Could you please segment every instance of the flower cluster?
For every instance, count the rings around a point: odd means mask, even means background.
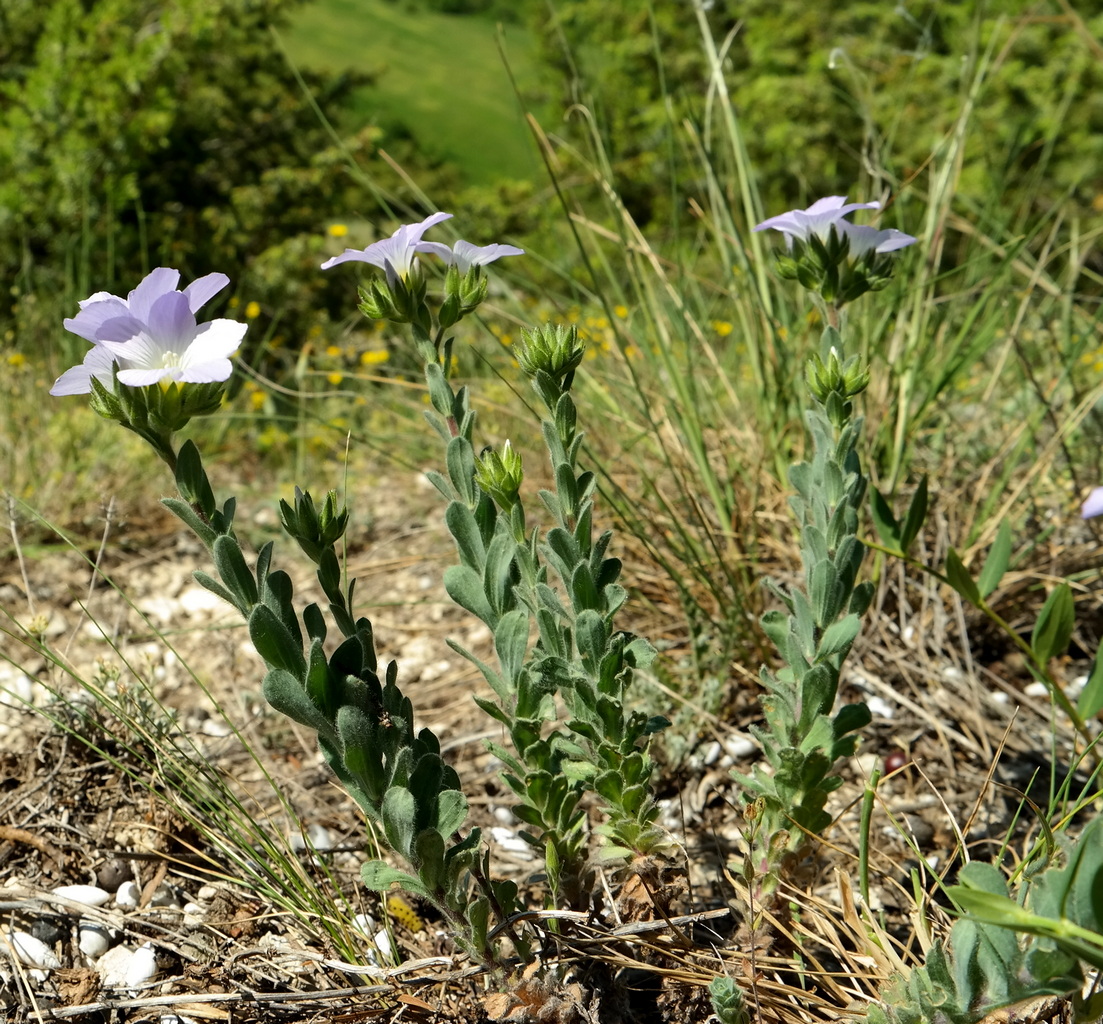
[[[389,288],[393,289],[398,280],[406,281],[416,266],[417,253],[431,253],[438,256],[449,266],[455,266],[460,275],[466,275],[473,267],[485,265],[504,256],[524,254],[524,250],[511,245],[499,244],[480,246],[461,240],[452,247],[436,242],[423,242],[422,237],[428,229],[452,217],[450,213],[438,212],[418,223],[400,226],[390,237],[371,244],[363,250],[347,249],[341,254],[324,261],[320,268],[325,269],[350,261],[366,262],[384,270]]]
[[[125,298],[101,291],[80,302],[79,314],[64,321],[65,329],[93,343],[81,364],[60,375],[49,393],[58,396],[90,393],[94,376],[107,390],[112,388],[112,364],[118,364],[118,380],[127,386],[138,387],[175,382],[205,384],[223,382],[231,375],[230,355],[237,349],[247,329],[246,325],[229,319],[218,319],[199,325],[194,314],[229,283],[228,276],[216,272],[197,279],[181,292],[178,288],[180,273],[176,269],[160,268],[151,273]]]
[[[888,283],[892,270],[891,254],[916,242],[916,238],[894,229],[880,229],[851,223],[845,217],[857,209],[880,209],[880,202],[848,203],[845,196],[830,196],[817,201],[805,210],[794,210],[768,219],[755,226],[754,231],[773,229],[784,233],[788,253],[778,258],[778,270],[783,277],[799,280],[805,287],[820,294],[825,301],[839,307],[869,291],[881,289]]]

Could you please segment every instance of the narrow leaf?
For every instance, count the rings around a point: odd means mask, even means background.
[[[978,588],[955,549],[950,548],[946,558],[946,577],[952,588],[965,599],[975,606],[980,606],[981,596]]]
[[[996,538],[988,554],[978,580],[979,589],[982,597],[986,598],[995,590],[1007,569],[1010,561],[1012,545],[1010,527],[1006,519],[1000,523]]]
[[[917,537],[926,517],[928,506],[928,488],[926,475],[921,480],[910,502],[900,534],[901,550],[906,554]]]
[[[1032,635],[1031,646],[1038,664],[1044,668],[1052,658],[1064,652],[1068,645],[1075,623],[1074,603],[1070,587],[1067,583],[1062,583],[1051,592],[1040,613]]]

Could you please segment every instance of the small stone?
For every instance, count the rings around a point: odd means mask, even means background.
[[[97,872],[97,882],[99,886],[108,891],[117,891],[119,886],[131,877],[131,870],[127,861],[117,856],[106,861]]]
[[[1024,694],[1029,697],[1034,698],[1046,698],[1049,694],[1049,687],[1043,682],[1039,681],[1035,681],[1024,687]]]
[[[139,904],[141,894],[137,885],[133,880],[129,880],[122,883],[117,890],[115,900],[116,905],[123,908],[136,908]]]
[[[125,986],[127,973],[134,951],[126,945],[119,945],[110,949],[96,961],[95,969],[100,976],[103,985],[107,988],[115,988]]]
[[[78,884],[55,887],[52,891],[54,895],[92,907],[104,906],[110,899],[112,894],[105,889],[97,886]]]
[[[26,932],[16,931],[8,933],[8,940],[12,950],[21,962],[26,966],[43,970],[48,970],[61,967],[61,962],[51,948],[39,939]]]
[[[126,968],[125,983],[126,987],[133,989],[143,985],[154,977],[157,972],[156,957],[152,943],[146,942],[134,952]]]
[[[82,921],[78,927],[78,945],[82,953],[91,958],[96,959],[104,955],[110,947],[110,935],[106,928],[91,922]]]

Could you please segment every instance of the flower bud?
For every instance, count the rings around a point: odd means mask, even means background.
[[[508,439],[504,444],[500,453],[491,448],[485,449],[476,460],[475,480],[480,489],[490,496],[500,508],[508,512],[519,502],[519,493],[523,478],[523,470],[521,457],[512,447]]]
[[[585,343],[579,339],[577,328],[572,325],[557,324],[543,326],[536,330],[521,329],[522,342],[517,351],[517,357],[520,367],[528,376],[533,377],[542,372],[557,381],[572,373],[581,362],[585,349]]]
[[[332,547],[343,536],[350,516],[345,507],[338,508],[336,491],[330,490],[327,494],[320,511],[316,507],[309,492],[304,492],[296,486],[293,506],[281,499],[280,504],[280,518],[285,531],[293,538],[312,561],[318,562],[325,550]]]

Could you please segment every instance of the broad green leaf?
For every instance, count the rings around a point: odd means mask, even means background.
[[[455,541],[458,553],[463,564],[481,573],[486,559],[486,551],[480,530],[473,512],[467,505],[457,501],[452,501],[445,511],[445,522],[450,533]]]
[[[448,839],[463,825],[468,813],[468,803],[463,793],[458,790],[445,790],[437,796],[437,830],[444,839]]]
[[[1049,595],[1040,613],[1031,638],[1031,646],[1038,664],[1044,668],[1051,659],[1064,652],[1068,645],[1075,625],[1074,603],[1070,587],[1067,583],[1061,583]]]
[[[481,576],[468,566],[452,565],[445,570],[444,579],[446,591],[454,602],[480,619],[493,630],[496,626],[496,616],[486,596]]]
[[[945,570],[947,579],[953,589],[964,598],[975,606],[980,606],[981,596],[978,588],[955,549],[950,548],[947,554]]]
[[[996,538],[987,556],[978,580],[978,586],[982,597],[986,598],[995,590],[1007,569],[1010,561],[1012,545],[1010,527],[1006,519],[1000,523]]]
[[[386,893],[395,883],[407,892],[427,898],[431,895],[426,888],[415,876],[394,868],[382,861],[372,859],[361,866],[361,879],[366,888],[372,891]]]
[[[885,497],[877,488],[872,488],[869,501],[869,510],[874,521],[874,528],[881,539],[881,543],[893,551],[903,552],[903,546],[900,542],[900,525],[897,521],[896,516],[892,514],[892,509]]]
[[[1082,719],[1094,718],[1103,708],[1103,658],[1100,649],[1097,654],[1092,666],[1091,672],[1078,701],[1077,710]]]
[[[235,595],[235,602],[247,615],[250,608],[258,602],[258,592],[255,578],[246,563],[237,540],[229,536],[224,535],[216,538],[212,547],[212,555],[220,577],[230,592]]]
[[[856,615],[849,614],[830,626],[824,631],[818,646],[817,655],[818,660],[838,655],[846,655],[858,634],[860,627],[860,621]]]
[[[528,612],[519,609],[503,615],[494,633],[495,649],[505,678],[511,686],[515,686],[518,678],[523,669],[530,631],[530,620]]]
[[[301,680],[305,679],[306,663],[302,648],[301,641],[297,641],[276,614],[264,604],[257,604],[249,616],[248,626],[251,641],[263,659],[270,668],[282,668]]]
[[[381,808],[381,815],[387,840],[394,850],[408,860],[412,860],[418,810],[415,798],[410,791],[399,786],[392,786],[385,794]]]
[[[928,490],[927,479],[925,475],[920,481],[910,503],[900,533],[901,549],[906,555],[917,537],[925,520],[928,507]]]

